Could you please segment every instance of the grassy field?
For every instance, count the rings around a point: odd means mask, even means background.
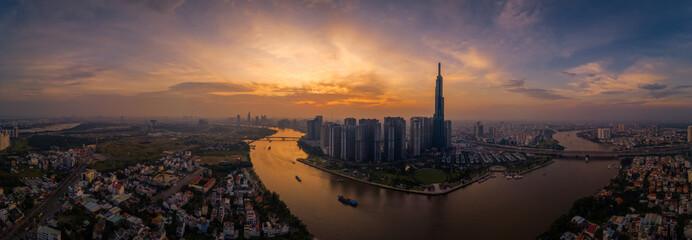
[[[441,183],[446,181],[448,177],[447,174],[439,170],[426,168],[428,169],[421,169],[415,172],[413,176],[415,180],[423,184]]]
[[[98,162],[91,166],[98,171],[112,171],[141,162],[157,160],[163,156],[163,151],[172,150],[188,150],[198,146],[182,144],[180,140],[168,138],[163,138],[149,139],[145,137],[132,137],[103,143],[98,146],[99,152],[103,153],[111,157],[107,160]]]
[[[218,164],[223,162],[234,163],[240,162],[243,161],[247,161],[247,157],[244,155],[229,155],[225,156],[205,156],[201,157],[200,164],[206,164],[213,165]]]

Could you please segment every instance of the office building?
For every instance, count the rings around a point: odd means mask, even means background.
[[[386,161],[394,161],[401,160],[405,158],[405,151],[406,129],[406,124],[404,119],[400,117],[386,117],[384,120],[384,149],[383,156]]]
[[[356,162],[362,163],[363,162],[375,163],[379,163],[381,159],[381,125],[379,121],[375,119],[360,119],[359,124],[356,128]]]
[[[443,85],[443,79],[441,75],[441,65],[442,64],[438,63],[438,75],[436,80],[435,95],[435,111],[433,117],[433,122],[432,143],[433,147],[435,147],[439,150],[446,148],[447,144],[446,142],[447,138],[445,135],[444,118],[444,108]]]
[[[341,142],[341,159],[349,161],[355,161],[356,147],[356,129],[357,127],[355,118],[346,118],[342,127],[341,139],[340,144]]]
[[[688,143],[692,143],[692,125],[690,125],[689,127],[688,125],[687,134],[687,141]]]
[[[424,145],[425,125],[424,127],[426,117],[412,117],[410,121],[409,144],[409,151],[411,156],[414,157],[420,156],[420,155],[425,148]]]

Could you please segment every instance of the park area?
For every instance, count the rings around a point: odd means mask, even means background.
[[[441,183],[446,182],[448,178],[448,175],[444,172],[439,170],[428,168],[424,168],[426,169],[421,169],[414,172],[413,177],[414,179],[422,184],[426,184]]]

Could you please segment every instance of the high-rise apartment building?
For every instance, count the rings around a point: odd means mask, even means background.
[[[359,124],[356,129],[356,162],[366,162],[379,163],[381,159],[381,125],[379,121],[375,119],[360,119]]]
[[[341,140],[341,159],[349,161],[355,161],[356,149],[356,129],[357,127],[355,118],[346,118],[342,127]]]
[[[384,152],[383,157],[388,161],[394,161],[401,160],[405,158],[405,151],[406,129],[406,123],[404,119],[400,117],[386,117],[384,120]]]
[[[341,142],[342,126],[338,124],[333,124],[330,128],[329,140],[329,144],[328,155],[331,157],[341,158]]]
[[[329,150],[331,137],[331,128],[336,124],[331,122],[327,122],[323,124],[322,125],[319,138],[320,142],[320,149],[321,147],[323,153],[325,154],[329,154]]]
[[[597,131],[597,136],[599,140],[607,140],[612,138],[612,129],[608,128],[599,128]]]
[[[317,116],[313,119],[307,121],[307,128],[306,139],[309,140],[319,140],[322,126],[323,117],[321,116]]]

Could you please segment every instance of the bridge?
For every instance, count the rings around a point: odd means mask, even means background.
[[[271,137],[267,137],[256,140],[254,141],[297,141],[301,138],[299,137],[295,137],[273,136],[269,136]]]
[[[563,157],[569,157],[582,158],[587,156],[595,158],[606,158],[625,157],[640,156],[664,154],[676,154],[691,151],[692,149],[685,145],[679,145],[669,146],[665,148],[629,150],[617,152],[613,151],[569,151],[549,149],[542,149],[522,147],[485,143],[473,142],[477,146],[481,146],[489,150],[511,152],[518,152],[535,154],[546,155],[551,155]]]

